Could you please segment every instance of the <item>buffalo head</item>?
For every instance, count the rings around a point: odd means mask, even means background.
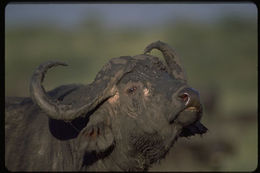
[[[73,142],[73,152],[78,163],[76,168],[81,169],[88,169],[133,170],[146,170],[153,163],[164,157],[178,137],[204,133],[208,130],[200,122],[202,114],[202,107],[198,91],[189,86],[183,69],[178,58],[171,47],[162,42],[157,41],[146,47],[144,54],[131,57],[125,56],[111,59],[102,69],[97,75],[93,83],[78,89],[69,94],[61,101],[54,100],[47,94],[42,86],[43,79],[46,72],[50,67],[67,64],[59,62],[48,62],[41,65],[37,68],[32,77],[30,90],[32,98],[43,111],[52,119],[61,120],[66,122],[70,122],[80,117],[84,117],[88,116],[89,120],[85,127],[81,129]],[[161,51],[165,59],[166,66],[158,58],[148,54],[152,49],[157,49]]]

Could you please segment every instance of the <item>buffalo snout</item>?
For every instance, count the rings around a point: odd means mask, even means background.
[[[178,92],[177,97],[179,101],[180,105],[179,113],[170,119],[170,123],[180,124],[183,127],[191,124],[195,122],[200,120],[202,115],[202,104],[201,104],[199,92],[194,89],[189,87],[185,87]]]
[[[199,92],[192,88],[185,88],[183,89],[179,92],[178,97],[181,98],[181,99],[185,106],[185,108],[193,109],[196,110],[196,109],[199,110],[201,109],[201,105]]]

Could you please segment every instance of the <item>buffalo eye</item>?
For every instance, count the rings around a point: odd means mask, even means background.
[[[132,94],[136,91],[137,87],[135,86],[132,87],[127,89],[127,93],[130,94]]]

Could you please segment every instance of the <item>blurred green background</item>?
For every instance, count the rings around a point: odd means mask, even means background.
[[[101,68],[110,58],[128,55],[132,56],[143,53],[143,49],[150,43],[159,40],[163,41],[172,46],[180,57],[187,74],[190,85],[200,91],[205,110],[202,121],[210,131],[202,137],[198,136],[180,139],[164,160],[153,166],[151,170],[171,171],[253,171],[257,166],[258,161],[257,138],[257,71],[257,7],[253,4],[200,4],[200,8],[197,4],[165,4],[155,11],[159,4],[139,5],[138,9],[132,7],[135,5],[123,4],[119,7],[115,4],[97,5],[103,7],[99,10],[90,8],[94,5],[83,4],[89,8],[80,15],[81,19],[77,24],[61,25],[53,20],[48,20],[57,15],[64,15],[65,21],[75,14],[71,11],[62,11],[62,4],[43,4],[27,5],[27,10],[22,11],[26,4],[11,4],[6,7],[5,46],[5,96],[29,96],[29,85],[30,77],[34,70],[40,63],[50,60],[57,60],[66,62],[70,66],[56,68],[48,73],[44,83],[46,90],[52,89],[60,85],[72,83],[81,83],[86,84],[90,83]],[[47,18],[41,17],[29,23],[26,19],[26,15],[32,8],[32,13],[38,14],[37,8],[42,6],[46,9],[58,6],[61,11],[57,10],[52,14],[46,13]],[[107,22],[106,14],[101,11],[107,8],[113,9],[117,16],[114,20],[119,22],[114,24],[110,21]],[[152,54],[162,57],[159,51],[153,50]],[[69,9],[76,4],[68,4],[65,8]],[[138,19],[139,23],[131,23],[133,19]],[[206,12],[199,15],[194,15],[204,10]],[[131,12],[122,9],[136,9]],[[170,12],[163,13],[164,8]],[[215,10],[214,14],[210,13],[211,9]],[[187,13],[192,13],[188,17]],[[25,18],[20,17],[24,14]]]

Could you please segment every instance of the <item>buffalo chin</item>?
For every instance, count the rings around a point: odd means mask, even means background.
[[[182,137],[187,137],[192,136],[198,134],[203,135],[201,134],[205,134],[208,130],[200,121],[197,121],[187,126],[183,127],[183,128],[179,136]]]

